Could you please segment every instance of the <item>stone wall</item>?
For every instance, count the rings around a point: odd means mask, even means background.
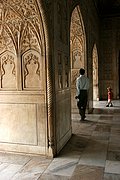
[[[70,99],[71,95],[71,88],[73,85],[71,79],[72,78],[70,70],[72,65],[70,61],[70,33],[71,15],[74,9],[77,5],[79,6],[83,21],[84,29],[85,48],[84,49],[84,62],[83,64],[86,70],[86,74],[90,79],[89,101],[88,106],[88,112],[91,112],[93,108],[93,61],[92,57],[94,44],[96,44],[97,49],[99,49],[99,19],[93,2],[87,1],[74,1],[70,0],[72,1],[64,1],[64,3],[60,1],[56,1],[54,4],[54,57],[55,79],[55,98],[56,96],[55,105],[56,110],[55,121],[55,128],[57,147],[57,153],[61,150],[64,145],[69,139],[71,136],[71,103]]]
[[[104,18],[101,20],[101,24],[100,41],[100,49],[101,49],[99,65],[99,82],[101,91],[100,92],[100,98],[103,99],[107,99],[107,87],[110,86],[113,90],[113,94],[114,94],[113,98],[116,99],[117,99],[120,97],[119,92],[119,83],[120,79],[119,72],[119,66],[120,62],[119,58],[120,46],[119,39],[120,41],[120,33],[119,35],[120,29],[120,18],[114,17],[115,18],[107,17],[109,18]]]
[[[16,1],[7,0],[0,2],[0,117],[1,121],[0,126],[0,150],[6,151],[42,154],[46,154],[47,138],[47,134],[45,133],[47,130],[47,124],[46,91],[46,77],[45,64],[46,58],[45,54],[46,50],[43,22],[39,9],[39,5],[33,0],[29,2],[20,0]]]
[[[70,31],[71,15],[74,9],[77,5],[79,6],[84,26],[85,47],[84,52],[84,66],[86,70],[86,73],[90,80],[89,100],[88,107],[88,113],[93,109],[93,61],[92,57],[94,44],[95,44],[99,54],[99,20],[93,1],[86,0],[82,1],[73,0],[63,1],[42,0],[38,1],[34,0],[29,1],[19,0],[17,1],[7,0],[0,3],[0,33],[1,37],[0,50],[0,57],[1,69],[0,78],[1,82],[0,91],[0,111],[1,115],[0,134],[0,150],[21,152],[28,153],[33,153],[54,156],[59,153],[59,152],[70,138],[72,134],[71,115],[71,72],[70,49]]]
[[[69,21],[68,6],[67,1],[60,1],[58,0],[54,2],[54,46],[53,44],[54,52],[53,51],[54,56],[55,82],[55,96],[56,100],[55,105],[56,112],[55,119],[55,128],[56,140],[57,154],[71,137],[71,110],[70,91],[70,66],[69,47]]]

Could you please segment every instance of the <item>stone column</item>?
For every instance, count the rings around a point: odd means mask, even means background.
[[[47,129],[48,135],[48,155],[53,156],[57,153],[54,152],[56,152],[55,145],[55,111],[54,104],[55,100],[54,91],[54,83],[53,83],[54,81],[52,65],[52,60],[51,58],[53,57],[49,57],[48,59],[47,66],[47,105],[48,115],[47,113],[48,117],[47,116],[48,124],[48,131]]]
[[[46,60],[46,79],[47,83],[46,92],[46,97],[47,115],[47,133],[48,147],[47,152],[48,156],[55,156],[56,152],[55,137],[55,105],[54,107],[55,98],[54,91],[55,93],[54,80],[54,70],[53,66],[54,62],[52,60],[52,53],[50,47],[52,47],[52,43],[50,40],[50,33],[52,21],[53,18],[50,15],[48,18],[46,10],[48,11],[49,8],[49,12],[52,8],[52,4],[51,1],[47,3],[45,0],[43,4],[43,2],[44,1],[40,0],[40,6],[42,17],[44,21],[45,40],[46,46],[45,52]],[[48,6],[47,9],[46,8],[45,10],[46,6]],[[50,26],[49,24],[50,22]]]

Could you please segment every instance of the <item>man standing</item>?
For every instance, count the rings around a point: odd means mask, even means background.
[[[80,74],[81,75],[77,78],[76,82],[77,94],[78,95],[74,98],[78,99],[77,104],[81,118],[81,120],[82,122],[85,118],[85,114],[87,103],[88,94],[89,84],[89,80],[85,75],[85,71],[82,67],[79,72]]]

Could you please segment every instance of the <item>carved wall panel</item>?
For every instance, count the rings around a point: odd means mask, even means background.
[[[16,0],[18,1],[12,0],[3,0],[5,1],[0,1],[0,56],[2,53],[1,60],[1,88],[5,88],[9,90],[10,88],[15,89],[16,89],[21,86],[24,90],[26,88],[36,90],[36,89],[40,89],[42,78],[40,72],[40,67],[42,72],[43,71],[42,67],[42,63],[40,62],[40,58],[42,62],[41,54],[43,54],[45,48],[43,44],[44,41],[43,26],[40,15],[39,8],[36,2],[36,0]],[[21,64],[23,68],[24,66],[24,70],[21,70]],[[22,82],[20,77],[23,77],[23,82]],[[4,53],[7,51],[7,52],[6,56]],[[27,52],[31,50],[31,52],[27,53]],[[34,70],[34,72],[31,71]]]
[[[1,95],[0,101],[1,119],[2,124],[0,127],[0,132],[4,134],[0,134],[0,144],[2,144],[2,149],[6,151],[11,151],[31,153],[41,153],[45,154],[47,150],[48,146],[47,141],[48,134],[47,127],[48,120],[53,125],[51,122],[51,117],[47,119],[47,106],[51,116],[51,111],[52,102],[50,105],[51,100],[49,97],[51,97],[51,90],[48,97],[49,101],[47,105],[46,98],[47,90],[45,81],[46,77],[50,80],[49,75],[50,71],[48,59],[48,39],[47,24],[46,19],[43,8],[40,1],[36,0],[0,0],[0,97]],[[48,75],[46,71],[45,64],[48,68]],[[25,139],[25,132],[29,133]],[[48,82],[48,86],[50,86],[49,84],[52,83]],[[50,133],[53,130],[49,129]],[[3,133],[7,131],[7,134]],[[20,128],[23,126],[23,129]],[[46,61],[45,56],[47,59]]]
[[[24,25],[26,26],[22,34],[21,43],[21,52],[22,54],[28,50],[31,49],[37,50],[39,53],[41,51],[38,40],[36,36],[35,31],[31,25],[27,23]]]
[[[35,89],[39,90],[41,86],[42,89],[42,83],[41,85],[42,77],[42,63],[40,58],[40,54],[38,52],[34,51],[28,51],[28,52],[24,54],[22,58],[23,70],[24,70],[23,73],[23,89],[28,89],[30,90]]]
[[[58,53],[58,88],[61,89],[63,88],[63,71],[62,58],[62,54],[60,53]]]
[[[0,124],[0,142],[14,143],[15,144],[17,143],[27,145],[25,144],[32,145],[37,145],[37,137],[36,118],[36,104],[32,104],[26,103],[27,104],[22,103],[18,104],[16,103],[12,104],[8,103],[9,104],[0,104],[1,123]]]
[[[96,46],[94,46],[93,51],[93,75],[94,79],[93,77],[93,82],[96,83],[98,78],[98,58]]]
[[[82,57],[82,53],[78,50],[80,49],[75,49],[77,50],[73,50],[72,55],[72,60],[73,58],[72,65],[73,69],[77,69],[79,67],[83,67]]]
[[[65,88],[69,88],[70,84],[70,63],[68,59],[67,55],[63,55],[62,52],[58,52],[58,60],[57,67],[58,77],[57,75],[58,83],[58,89],[61,90]]]
[[[82,67],[84,67],[84,48],[85,44],[84,39],[84,35],[81,19],[79,9],[77,6],[73,11],[71,19],[71,27],[70,34],[71,56],[71,61],[72,69],[78,69]]]
[[[8,4],[7,7],[5,10],[5,15],[4,19],[9,33],[10,33],[10,35],[12,38],[13,43],[15,44],[16,50],[20,47],[18,47],[19,45],[19,40],[21,28],[23,24],[22,16],[21,18],[19,14],[17,13],[19,12],[13,11],[13,10]],[[5,3],[4,5],[6,5]]]
[[[2,25],[2,22],[0,22],[0,54],[1,54],[6,51],[8,50],[9,51],[15,54],[16,54],[16,50],[14,44],[14,43],[10,34],[6,28],[6,27]]]
[[[72,75],[71,79],[72,83],[71,81],[73,87],[74,86],[76,85],[76,80],[79,75],[79,70],[72,70]]]
[[[65,88],[68,88],[70,84],[69,80],[70,82],[70,67],[69,63],[68,58],[67,56],[64,57],[65,71],[65,81],[64,79],[65,83]]]
[[[98,87],[99,89],[98,84],[98,55],[96,45],[95,43],[93,50],[93,100],[97,100],[98,97],[99,99],[99,90]]]
[[[9,89],[7,90],[14,89],[12,90],[16,89],[16,58],[12,53],[8,52],[4,53],[3,53],[0,58],[0,64],[1,70],[0,68],[1,74],[1,88],[4,89]]]
[[[71,19],[70,36],[70,43],[71,65],[71,83],[72,87],[71,98],[72,109],[77,108],[75,99],[76,93],[76,79],[79,75],[79,70],[80,68],[84,68],[85,64],[85,36],[83,24],[82,17],[81,15],[79,6],[76,6],[73,11],[72,14]]]

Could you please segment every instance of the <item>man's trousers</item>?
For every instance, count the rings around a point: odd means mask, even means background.
[[[81,116],[81,120],[84,120],[85,116],[86,107],[87,105],[87,101],[88,95],[87,94],[87,90],[80,90],[80,95],[79,93],[77,105],[79,110],[79,112]]]

